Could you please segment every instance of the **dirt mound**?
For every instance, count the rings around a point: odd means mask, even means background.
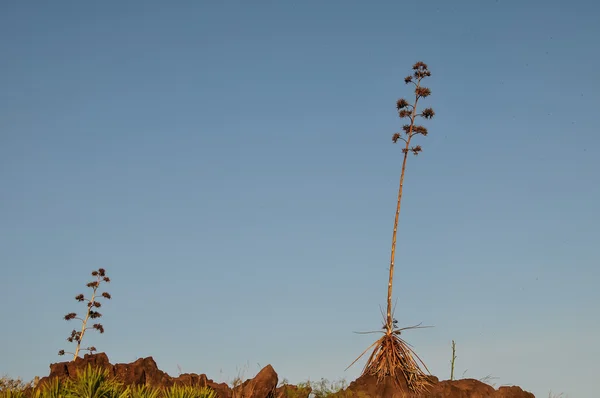
[[[451,381],[440,381],[434,376],[429,377],[431,384],[428,392],[418,395],[412,394],[406,385],[396,383],[390,378],[384,379],[378,382],[375,376],[366,375],[360,377],[349,385],[347,389],[339,394],[340,397],[373,398],[535,398],[533,394],[522,390],[520,387],[501,387],[497,390],[491,386],[477,380],[471,379],[466,379]]]

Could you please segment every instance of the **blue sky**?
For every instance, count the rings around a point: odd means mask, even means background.
[[[600,58],[597,50],[599,5],[591,1],[431,1],[424,3],[341,1],[5,2],[0,6],[0,318],[2,322],[0,373],[27,378],[48,374],[48,364],[65,360],[55,352],[71,348],[65,339],[73,327],[61,318],[67,312],[84,310],[72,297],[82,292],[92,270],[103,266],[113,281],[107,288],[114,298],[103,306],[105,334],[89,333],[84,340],[106,353],[114,364],[152,355],[163,371],[205,373],[219,382],[252,375],[269,362],[287,380],[357,378],[366,357],[348,371],[343,371],[377,336],[352,333],[379,329],[385,299],[394,208],[401,162],[400,147],[391,143],[391,135],[400,129],[394,101],[412,93],[403,81],[415,61],[426,61],[433,75],[426,82],[433,94],[422,105],[434,107],[437,117],[426,124],[431,134],[418,140],[425,152],[409,159],[399,231],[394,296],[400,325],[426,324],[436,326],[404,335],[435,375],[448,379],[452,338],[458,345],[457,375],[476,378],[492,375],[496,385],[517,384],[539,396],[563,392],[573,397],[593,397],[600,330],[597,250],[600,194],[597,122]]]

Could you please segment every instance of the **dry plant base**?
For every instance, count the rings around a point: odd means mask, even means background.
[[[403,339],[399,338],[400,330],[395,330],[390,333],[386,333],[359,356],[353,363],[363,356],[370,348],[375,347],[368,360],[363,370],[362,375],[371,375],[376,376],[378,381],[382,381],[384,378],[389,377],[399,386],[406,385],[413,393],[422,393],[428,391],[431,384],[427,374],[423,371],[419,365],[419,361],[428,372],[429,371],[423,362]]]

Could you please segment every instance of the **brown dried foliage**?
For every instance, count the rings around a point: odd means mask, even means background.
[[[363,374],[369,374],[377,376],[378,380],[382,380],[385,377],[391,377],[396,383],[400,384],[400,378],[404,378],[409,388],[415,392],[426,392],[431,384],[426,374],[418,365],[417,360],[428,370],[426,366],[405,341],[400,338],[398,334],[393,333],[391,334],[384,334],[377,342],[374,350],[368,360],[363,370]]]

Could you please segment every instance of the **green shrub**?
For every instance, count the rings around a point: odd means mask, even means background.
[[[162,398],[217,398],[216,392],[208,387],[198,387],[177,385],[173,385],[163,391]]]
[[[66,396],[65,382],[62,381],[57,377],[45,382],[37,388],[33,398],[62,398]]]
[[[130,387],[129,392],[129,398],[159,398],[161,392],[162,391],[158,388],[147,386],[143,386],[134,386]]]

